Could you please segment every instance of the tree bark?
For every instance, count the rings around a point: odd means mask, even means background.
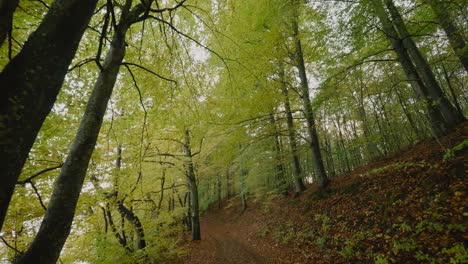
[[[226,170],[226,194],[228,199],[230,199],[232,195],[231,192],[231,181],[229,166]]]
[[[306,188],[303,182],[302,175],[299,158],[294,128],[293,118],[290,105],[289,97],[289,93],[284,80],[284,72],[282,69],[280,73],[281,83],[281,87],[284,99],[284,104],[287,124],[289,141],[292,163],[293,180],[295,188],[295,192],[298,194],[306,190]]]
[[[424,0],[431,8],[436,16],[438,22],[446,34],[449,41],[451,47],[454,51],[456,55],[467,72],[468,72],[468,49],[466,46],[466,40],[464,37],[462,32],[458,29],[453,21],[452,16],[448,9],[448,5],[439,0]]]
[[[293,17],[293,32],[295,40],[295,53],[297,66],[301,82],[303,106],[304,114],[306,119],[309,137],[309,143],[312,154],[312,157],[315,170],[318,189],[324,189],[328,184],[328,177],[324,167],[323,160],[320,149],[320,145],[315,124],[314,115],[310,98],[309,91],[309,87],[305,67],[302,49],[302,46],[299,34],[299,30],[298,26],[297,17]]]
[[[0,47],[1,47],[5,40],[7,36],[11,34],[13,17],[14,12],[18,5],[19,1],[20,0],[0,0]]]
[[[270,114],[270,122],[273,127],[274,146],[275,158],[276,164],[275,187],[278,191],[284,195],[287,195],[287,183],[285,174],[285,170],[283,162],[283,157],[281,145],[280,140],[280,134],[278,130],[277,123],[277,122],[273,113],[272,111]]]
[[[55,263],[69,234],[78,200],[91,156],[95,146],[108,102],[112,93],[126,49],[125,34],[130,26],[144,10],[143,4],[139,4],[129,12],[131,1],[127,1],[123,9],[120,21],[116,28],[110,48],[107,54],[89,100],[75,138],[55,185],[47,211],[42,222],[38,233],[29,248],[19,260],[18,263]]]
[[[218,174],[216,180],[216,189],[217,195],[218,209],[220,209],[222,205],[222,200],[221,185],[222,187],[221,182],[221,176],[222,175]]]
[[[198,190],[194,168],[193,161],[193,156],[191,150],[190,130],[185,130],[185,140],[184,145],[186,161],[186,173],[190,195],[190,199],[191,203],[190,210],[191,227],[192,235],[192,240],[200,240],[201,236],[199,216],[199,203]]]
[[[367,152],[369,156],[369,162],[376,158],[380,155],[379,151],[376,145],[371,138],[371,133],[369,129],[369,125],[366,111],[364,105],[364,95],[363,90],[365,85],[361,78],[359,78],[359,92],[357,96],[353,95],[352,91],[350,91],[352,96],[355,101],[357,106],[359,121],[361,121],[361,127],[363,131]]]
[[[419,129],[416,123],[413,118],[409,112],[407,108],[407,105],[403,99],[400,91],[398,86],[396,87],[395,88],[395,92],[397,96],[397,98],[403,111],[403,112],[407,118],[409,124],[416,136],[416,139],[420,139],[424,137],[424,132]]]
[[[427,89],[427,96],[429,103],[434,104],[437,110],[440,114],[442,118],[438,121],[443,130],[444,135],[459,124],[464,121],[464,117],[457,112],[455,108],[446,97],[436,79],[430,66],[418,48],[408,32],[405,24],[398,10],[392,0],[385,0],[386,5],[391,17],[393,20],[393,24],[400,37],[402,40],[403,45],[414,63],[415,67]]]
[[[438,105],[438,102],[429,93],[428,89],[420,76],[413,63],[407,49],[403,43],[402,39],[399,35],[394,27],[392,22],[389,18],[382,2],[382,0],[374,0],[373,2],[374,14],[378,17],[383,29],[392,45],[393,49],[395,52],[405,74],[412,87],[416,97],[419,100],[423,100],[426,108],[426,112],[431,128],[432,133],[437,136],[443,134],[448,130],[444,122],[444,118]],[[408,36],[409,41],[406,42],[413,42]]]
[[[332,147],[332,143],[331,143],[329,138],[325,133],[325,149],[327,154],[326,159],[328,171],[329,176],[333,178],[334,176],[335,178],[335,167],[333,157]]]
[[[460,115],[463,115],[463,111],[458,100],[457,96],[451,81],[450,78],[450,77],[444,64],[442,63],[441,67],[442,67],[443,74],[446,81],[447,85],[449,91],[455,106]]]
[[[245,211],[247,208],[247,193],[245,184],[246,172],[241,155],[242,146],[240,144],[238,145],[239,159],[240,159],[239,164],[239,178],[240,184],[239,182],[240,188],[241,207],[242,211]]]
[[[0,74],[0,133],[0,231],[3,224],[15,185],[39,130],[55,101],[62,84],[69,65],[74,56],[80,40],[96,6],[97,0],[56,0],[35,32],[30,36],[17,56],[13,58]]]
[[[335,126],[338,132],[339,142],[341,146],[341,151],[342,155],[340,155],[342,158],[344,164],[344,168],[343,172],[347,172],[351,171],[350,161],[349,160],[346,146],[345,145],[345,140],[343,135],[342,128],[340,120],[340,116],[337,116]]]

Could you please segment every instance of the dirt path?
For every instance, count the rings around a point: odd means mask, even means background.
[[[205,240],[211,241],[215,249],[215,256],[217,263],[244,263],[249,264],[266,263],[263,257],[257,253],[251,245],[236,233],[236,231],[243,231],[233,226],[229,229],[229,225],[216,222],[210,219],[212,221],[204,221],[202,227],[205,232]]]
[[[287,249],[268,240],[258,237],[254,219],[249,223],[244,223],[230,219],[225,221],[226,216],[218,213],[212,213],[203,217],[201,222],[202,240],[190,242],[188,255],[183,259],[182,263],[193,264],[260,264],[291,263],[284,255],[288,255]]]

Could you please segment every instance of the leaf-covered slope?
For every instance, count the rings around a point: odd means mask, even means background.
[[[259,198],[262,202],[251,203],[250,209],[240,216],[236,201],[231,201],[231,206],[219,212],[208,212],[208,218],[214,214],[228,221],[244,226],[246,239],[288,248],[276,263],[467,263],[468,259],[466,247],[466,208],[468,180],[464,179],[467,148],[455,147],[468,139],[468,123],[466,123],[448,136],[434,140],[426,140],[390,158],[359,168],[351,173],[334,179],[327,193],[317,193],[314,186],[310,186],[308,191],[298,198],[286,197],[274,197],[266,202],[264,198]],[[447,149],[455,149],[454,154],[444,160]]]

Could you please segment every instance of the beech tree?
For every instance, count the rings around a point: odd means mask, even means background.
[[[314,198],[335,194],[326,191],[328,182],[368,163],[393,155],[423,139],[451,132],[467,113],[468,97],[467,75],[450,40],[429,1],[392,1],[387,0],[339,1],[224,0],[220,1],[149,1],[113,0],[100,3],[97,9],[89,7],[88,23],[81,18],[83,39],[74,54],[62,53],[70,58],[67,63],[50,56],[55,53],[40,46],[28,44],[36,33],[24,41],[36,24],[45,23],[49,14],[41,21],[51,1],[29,3],[37,7],[26,13],[22,1],[14,14],[12,33],[5,39],[13,41],[10,50],[5,40],[0,52],[0,66],[5,67],[2,77],[28,47],[41,51],[36,60],[22,60],[36,66],[45,65],[36,79],[44,93],[24,94],[11,85],[11,92],[24,97],[18,107],[3,97],[0,109],[9,103],[13,112],[5,112],[5,129],[0,128],[3,153],[2,182],[16,168],[11,201],[1,200],[2,204],[10,204],[0,236],[0,261],[25,263],[78,262],[101,263],[172,263],[181,253],[188,240],[211,239],[203,233],[203,212],[209,208],[228,206],[239,213],[254,209],[256,200],[284,195],[296,196],[308,188]],[[465,32],[460,5],[443,1],[439,7],[448,8],[450,19],[458,32]],[[61,85],[54,86],[45,83],[57,66],[47,66],[55,61],[63,65]],[[18,138],[32,134],[32,125],[37,128],[28,148]],[[15,119],[15,111],[27,114],[30,121]],[[58,93],[55,100],[42,101],[52,90]],[[49,112],[40,112],[38,104],[50,106]],[[23,161],[13,154],[21,147]],[[80,1],[80,8],[92,1]],[[11,190],[0,183],[0,190]],[[10,62],[8,55],[18,53]],[[73,34],[70,26],[65,33]],[[11,69],[9,77],[16,76]]]
[[[464,120],[455,109],[441,89],[430,67],[411,37],[407,30],[402,18],[399,12],[392,1],[385,1],[387,10],[384,9],[384,3],[377,0],[373,2],[376,14],[377,14],[385,31],[389,37],[396,52],[401,64],[410,80],[415,80],[416,84],[414,83],[416,95],[426,100],[429,108],[428,113],[431,120],[432,131],[436,136],[445,133]]]
[[[2,175],[0,191],[0,230],[2,226],[15,185],[25,161],[43,122],[50,111],[55,101],[70,63],[73,58],[81,38],[95,8],[97,0],[76,1],[70,0],[56,0],[38,28],[29,38],[21,50],[5,67],[0,74],[0,85],[3,94],[0,104],[0,155],[1,159],[0,168],[0,175]],[[4,7],[11,11],[8,20],[5,25],[11,25],[11,15],[14,9],[14,1],[2,1],[0,7]]]
[[[18,263],[29,263],[33,261],[40,263],[49,263],[58,261],[61,250],[69,234],[75,211],[90,159],[96,143],[108,102],[111,96],[126,50],[125,36],[130,26],[147,18],[150,10],[151,3],[141,3],[132,7],[132,0],[127,0],[122,8],[120,19],[116,25],[111,45],[103,64],[99,67],[101,71],[95,84],[72,146],[55,185],[47,211],[38,233],[29,248],[20,258]],[[121,204],[120,209],[126,215],[132,216]],[[152,10],[153,13],[167,11],[165,10]],[[181,2],[175,9],[184,2]]]
[[[455,24],[451,13],[449,9],[449,3],[438,0],[424,0],[430,6],[434,13],[438,22],[443,29],[449,41],[452,48],[459,59],[464,68],[468,73],[468,52],[466,46],[467,41],[460,30]]]
[[[0,3],[0,46],[2,45],[7,37],[7,36],[11,34],[13,19],[13,14],[19,2],[19,0],[2,0]]]

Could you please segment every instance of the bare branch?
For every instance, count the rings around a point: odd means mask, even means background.
[[[128,70],[128,66],[133,66],[143,70],[152,74],[164,80],[177,84],[177,82],[176,81],[163,76],[155,72],[140,65],[134,63],[128,62],[122,62],[122,65],[125,65],[127,68]]]
[[[42,170],[30,176],[23,180],[17,182],[16,184],[19,185],[23,185],[27,183],[29,183],[35,178],[45,173],[62,167],[62,163],[60,163],[60,164],[53,167],[50,167]]]
[[[3,243],[9,248],[13,250],[17,253],[22,254],[23,252],[10,245],[1,235],[0,237],[0,241],[1,239]]]
[[[44,210],[47,211],[47,208],[43,202],[43,201],[38,190],[35,185],[34,185],[32,181],[29,181],[29,183],[32,187],[35,193],[38,198],[41,205]]]

